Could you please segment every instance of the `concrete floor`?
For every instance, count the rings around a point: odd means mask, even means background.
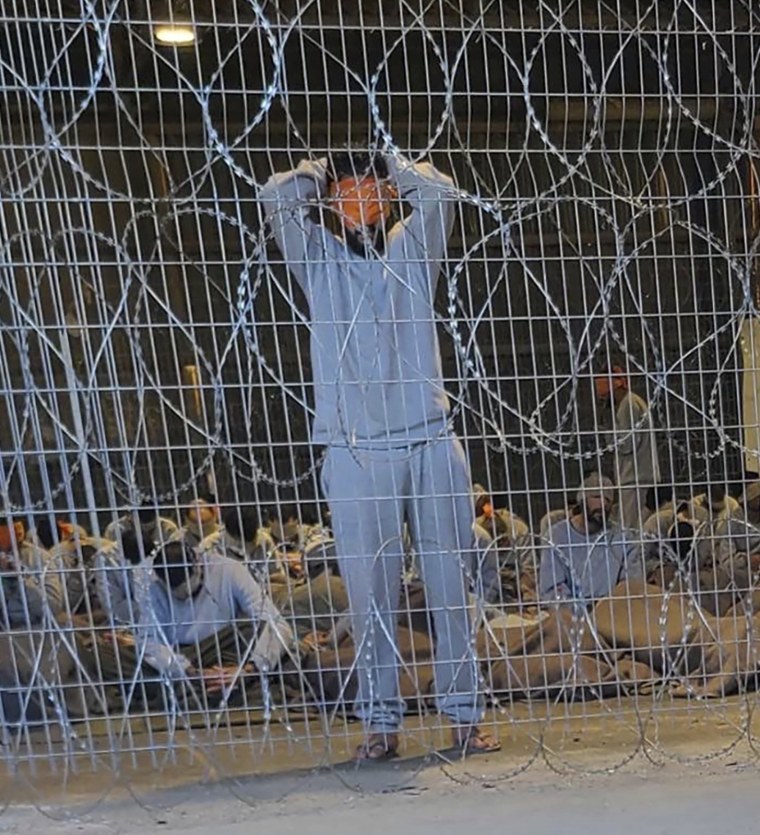
[[[251,730],[243,727],[238,741],[229,733],[209,737],[197,730],[191,743],[182,732],[175,737],[174,753],[159,761],[149,748],[166,744],[166,738],[132,735],[128,747],[145,750],[114,760],[84,756],[53,771],[45,760],[18,768],[0,782],[0,796],[9,806],[0,820],[2,832],[50,832],[59,835],[181,831],[227,835],[248,835],[252,831],[275,835],[292,832],[374,835],[466,833],[473,824],[521,834],[552,832],[617,835],[666,833],[696,835],[744,825],[747,832],[760,831],[759,767],[753,739],[758,729],[745,701],[677,706],[651,714],[619,704],[613,711],[599,705],[570,706],[549,724],[516,711],[500,729],[505,749],[498,755],[461,762],[448,759],[443,733],[411,719],[403,756],[393,763],[357,768],[347,760],[359,737],[353,725],[348,736],[342,724],[327,746],[318,736],[318,727],[273,728],[267,739],[250,743]]]

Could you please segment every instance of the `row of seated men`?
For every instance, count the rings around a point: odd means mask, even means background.
[[[28,530],[19,519],[0,527],[0,625],[5,636],[70,630],[72,647],[89,677],[119,685],[117,703],[129,707],[124,686],[137,679],[154,682],[153,690],[141,690],[148,702],[167,681],[194,681],[207,697],[219,696],[233,686],[283,668],[297,672],[305,658],[351,642],[348,602],[329,529],[314,520],[299,521],[294,513],[263,527],[253,509],[232,507],[220,515],[215,506],[200,502],[190,507],[181,527],[152,508],[129,513],[109,525],[100,540],[89,535],[83,528],[63,522],[52,525],[47,517]],[[460,555],[472,589],[473,610],[490,619],[513,612],[529,619],[541,610],[561,606],[586,607],[610,593],[621,580],[641,578],[667,589],[679,584],[705,610],[720,616],[751,592],[760,552],[760,491],[750,486],[743,506],[718,486],[681,502],[667,502],[643,522],[642,531],[620,530],[612,521],[616,492],[609,480],[594,474],[581,485],[572,507],[545,515],[535,535],[524,521],[507,509],[496,509],[484,488],[474,486],[475,521],[473,553]],[[409,545],[398,622],[409,630],[432,634],[422,586],[416,573],[413,550]],[[0,651],[0,689],[21,692],[29,683],[19,667],[19,646],[3,645]]]

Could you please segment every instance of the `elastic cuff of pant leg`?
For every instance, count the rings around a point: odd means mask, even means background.
[[[396,717],[386,715],[382,718],[377,719],[367,713],[363,715],[355,714],[356,717],[361,723],[363,730],[367,733],[392,734],[401,732],[403,720],[402,716]]]
[[[452,708],[448,710],[442,710],[442,712],[453,725],[470,726],[479,724],[483,719],[485,715],[485,708],[481,703],[475,707],[470,706],[466,707],[462,706],[458,708]]]

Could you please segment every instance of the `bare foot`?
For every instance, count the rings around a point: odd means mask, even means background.
[[[398,734],[392,733],[376,733],[368,736],[366,740],[356,749],[354,758],[357,762],[364,761],[386,761],[394,758],[398,755],[397,751],[399,743],[399,739]]]
[[[452,728],[452,740],[455,747],[460,748],[464,756],[478,754],[494,753],[501,750],[501,743],[497,738],[483,730],[477,726],[461,726]]]

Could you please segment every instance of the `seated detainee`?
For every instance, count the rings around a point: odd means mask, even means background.
[[[213,553],[198,551],[182,541],[166,544],[154,557],[152,574],[145,583],[138,579],[136,585],[139,615],[138,640],[144,644],[146,662],[161,674],[174,679],[197,673],[215,689],[228,684],[243,666],[248,674],[271,672],[294,647],[292,630],[279,611],[245,567],[239,561]]]
[[[744,513],[739,502],[733,497],[729,495],[725,483],[718,482],[709,485],[705,493],[694,496],[687,502],[689,515],[699,524],[708,526],[711,532],[727,530],[732,520],[745,521]]]
[[[325,573],[335,576],[339,576],[339,569],[335,541],[331,530],[323,526],[315,525],[305,543],[303,549],[303,564],[306,575],[310,577],[316,577]]]
[[[205,538],[218,531],[220,520],[218,507],[208,503],[205,499],[199,498],[187,507],[183,516],[181,532],[181,536],[193,547],[199,545]]]
[[[465,574],[471,590],[479,600],[488,605],[501,602],[500,565],[499,556],[499,543],[477,521],[473,524],[474,546],[470,566],[465,561]]]
[[[27,534],[27,540],[36,544],[48,551],[52,551],[57,548],[64,550],[73,542],[89,540],[89,535],[85,528],[79,525],[71,523],[59,518],[52,518],[49,514],[35,520],[34,526]]]
[[[270,547],[269,556],[271,561],[269,575],[272,585],[290,586],[294,580],[302,581],[306,575],[305,553],[312,550],[314,554],[324,545],[332,549],[334,542],[332,532],[317,520],[316,515],[311,515],[307,512],[299,514],[295,507],[284,506],[279,509],[278,516],[269,521],[266,530]]]
[[[244,563],[256,579],[263,583],[266,577],[270,555],[276,545],[268,530],[261,525],[258,513],[251,507],[230,507],[222,515],[222,524],[217,531],[211,534],[202,541],[199,547],[204,550],[210,550]]]
[[[475,537],[473,566],[470,579],[472,590],[481,601],[487,604],[494,604],[504,602],[502,590],[502,573],[507,566],[513,575],[517,558],[515,545],[526,540],[530,533],[528,525],[519,517],[506,509],[494,509],[492,498],[480,484],[474,484],[473,493],[476,519],[473,528]],[[514,586],[514,577],[509,585]],[[516,597],[510,593],[509,597]]]
[[[543,603],[566,604],[580,603],[584,605],[608,595],[616,585],[624,579],[641,578],[642,567],[637,550],[633,548],[619,529],[610,525],[609,519],[614,503],[615,489],[610,479],[593,473],[585,480],[576,497],[576,504],[568,518],[557,523],[550,531],[549,544],[543,548],[539,571],[539,597]]]
[[[730,561],[721,563],[710,553],[700,553],[701,536],[694,522],[678,519],[669,532],[667,543],[669,550],[675,557],[675,571],[671,572],[669,587],[681,594],[688,594],[697,606],[713,615],[723,616],[745,593],[748,580],[746,573],[735,572]]]
[[[333,537],[328,529],[307,517],[299,521],[294,511],[285,508],[280,516],[286,521],[258,530],[252,516],[246,531],[254,534],[255,554],[264,559],[264,564],[258,566],[257,577],[268,589],[274,603],[287,619],[300,639],[315,630],[327,632],[331,629],[336,619],[348,606],[345,586],[337,574],[337,561]]]
[[[35,530],[27,530],[23,522],[11,519],[5,524],[0,524],[0,552],[18,554],[21,564],[31,569],[40,570],[46,566],[50,559],[50,545],[45,544],[37,535]]]
[[[29,629],[33,626],[41,625],[44,617],[44,608],[43,596],[37,586],[24,578],[19,566],[14,565],[12,557],[6,553],[0,553],[0,630],[6,632],[16,629]]]
[[[59,639],[56,622],[65,628],[68,618],[64,608],[59,574],[48,566],[39,571],[21,562],[17,547],[0,551],[0,714],[5,731],[14,726],[24,728],[29,721],[42,721],[47,713],[57,714],[61,708],[69,715],[83,715],[86,711],[87,695],[76,679],[76,661],[66,644]]]
[[[142,539],[146,539],[154,545],[160,545],[179,537],[180,530],[177,524],[170,519],[162,516],[158,507],[153,502],[146,502],[141,507],[137,508],[113,521],[105,528],[104,538],[117,542],[121,536],[130,533],[137,535]]]
[[[268,528],[271,535],[277,545],[289,545],[298,550],[302,550],[314,527],[313,520],[306,520],[302,519],[298,508],[293,505],[283,505],[278,508],[278,512],[269,520]]]
[[[756,532],[746,523],[743,511],[738,501],[727,494],[725,484],[717,483],[710,486],[706,492],[683,501],[666,503],[645,523],[644,530],[645,538],[649,540],[648,550],[653,550],[657,542],[665,539],[669,530],[678,522],[690,523],[696,532],[698,551],[702,559],[715,558],[724,559],[736,551],[751,551],[760,546],[760,532]]]
[[[344,612],[348,610],[349,604],[345,585],[338,572],[334,540],[326,529],[322,529],[321,537],[313,533],[300,556],[300,574],[290,573],[284,585],[271,584],[273,597],[278,607],[291,623],[300,640],[317,633],[328,635]]]
[[[495,509],[492,497],[481,484],[474,484],[473,489],[475,508],[476,525],[481,528],[495,541],[501,546],[509,546],[530,533],[530,528],[521,518],[507,509]]]
[[[740,503],[728,493],[726,483],[716,482],[710,485],[705,493],[693,497],[689,502],[689,512],[699,525],[700,553],[704,557],[714,554],[719,558],[727,557],[735,550],[732,543],[733,536],[746,531],[746,520]]]
[[[66,566],[38,543],[36,539],[26,535],[25,525],[17,520],[11,520],[6,524],[0,524],[0,555],[11,572],[15,571],[24,578],[24,586],[36,588],[39,593],[39,599],[47,601],[54,615],[60,615],[66,607],[66,597],[64,585],[66,578]]]
[[[128,625],[136,623],[136,601],[134,585],[135,568],[144,562],[153,552],[154,544],[150,539],[141,537],[135,530],[126,530],[117,534],[120,538],[120,542],[114,542],[109,546],[98,551],[93,560],[94,583],[98,602],[106,622],[112,626]]]
[[[303,555],[306,551],[316,543],[325,542],[333,543],[333,535],[330,529],[320,521],[316,512],[301,510],[293,506],[285,505],[278,508],[278,514],[268,521],[266,529],[274,545],[270,552],[276,561],[278,570],[286,575],[299,576],[305,571]]]
[[[87,598],[90,593],[94,594],[94,585],[91,571],[95,554],[102,549],[110,546],[110,540],[90,535],[83,527],[61,519],[51,520],[49,515],[35,522],[36,541],[42,545],[49,556],[49,561],[60,568],[67,609],[72,615],[88,607]]]
[[[706,492],[695,495],[688,499],[676,500],[664,504],[657,510],[662,520],[667,519],[668,514],[693,521],[697,527],[706,524],[712,526],[716,524],[733,518],[745,519],[740,503],[728,494],[724,483],[710,484]]]

